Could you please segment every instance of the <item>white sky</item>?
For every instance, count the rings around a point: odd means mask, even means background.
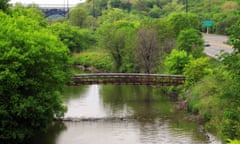
[[[13,4],[17,3],[28,4],[33,4],[31,3],[38,4],[65,4],[68,2],[66,1],[70,2],[68,3],[72,5],[80,3],[85,1],[86,0],[10,0],[10,3]]]

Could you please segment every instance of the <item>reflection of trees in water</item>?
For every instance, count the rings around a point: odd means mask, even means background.
[[[153,119],[160,116],[162,112],[163,113],[170,113],[171,107],[170,101],[168,101],[166,97],[162,96],[161,92],[157,89],[150,87],[146,86],[118,85],[106,85],[108,86],[103,86],[100,91],[101,96],[103,99],[104,106],[109,107],[113,110],[113,113],[124,108],[124,106],[126,106],[132,110],[133,112],[134,117],[140,121],[143,119]]]
[[[63,131],[67,130],[67,128],[65,124],[63,122],[57,121],[52,124],[52,126],[50,126],[46,133],[40,133],[35,136],[37,137],[33,137],[27,144],[57,144],[57,139]]]
[[[188,121],[186,113],[181,111],[176,110],[173,105],[168,96],[161,91],[161,89],[144,86],[119,85],[118,85],[109,85],[105,86],[102,86],[100,90],[100,94],[103,100],[104,107],[110,107],[113,113],[120,111],[127,106],[132,112],[134,118],[138,123],[140,130],[141,135],[150,137],[155,135],[159,135],[160,127],[167,127],[168,131],[174,133],[178,130],[179,133],[184,133],[189,132],[195,139],[199,139],[204,140],[204,136],[200,133],[198,128],[198,124]]]
[[[74,98],[79,98],[80,96],[84,96],[82,95],[87,92],[88,88],[88,86],[67,86],[63,89],[62,96],[64,101],[68,101],[66,100]]]

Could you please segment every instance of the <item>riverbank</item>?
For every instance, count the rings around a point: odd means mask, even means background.
[[[210,60],[210,66],[212,70],[212,73],[205,76],[199,81],[193,85],[187,88],[182,88],[179,96],[180,100],[178,107],[189,112],[193,115],[193,120],[198,119],[203,125],[205,130],[216,134],[216,136],[225,141],[229,138],[238,138],[237,133],[238,129],[234,129],[234,125],[239,126],[239,122],[237,114],[237,107],[235,104],[238,102],[231,98],[233,92],[229,88],[235,85],[228,71],[224,70],[225,69],[223,64],[214,60]]]

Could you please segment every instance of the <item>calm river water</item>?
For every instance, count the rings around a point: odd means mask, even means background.
[[[156,88],[144,86],[105,85],[104,86],[96,85],[89,86],[67,87],[64,96],[64,104],[68,107],[68,111],[65,115],[65,118],[72,118],[78,121],[76,122],[55,122],[52,127],[48,130],[46,134],[39,134],[30,142],[33,144],[220,144],[221,142],[215,139],[213,136],[207,137],[206,134],[201,132],[199,125],[187,121],[187,115],[180,111],[175,110],[170,100]]]

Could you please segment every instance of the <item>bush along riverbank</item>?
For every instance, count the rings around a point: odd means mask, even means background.
[[[92,52],[87,52],[77,53],[73,54],[73,61],[74,69],[77,70],[78,73],[80,71],[93,73],[100,72],[111,72],[113,68],[113,62],[109,54],[103,51],[90,51]]]
[[[240,111],[239,102],[240,104],[239,95],[239,80],[240,76],[238,72],[240,67],[239,64],[234,63],[233,59],[239,61],[240,59],[239,54],[226,57],[222,64],[215,61],[210,61],[209,68],[211,68],[211,73],[206,74],[198,80],[193,83],[194,79],[188,79],[189,75],[186,75],[186,84],[181,90],[180,98],[184,103],[183,107],[187,110],[195,115],[203,124],[206,130],[214,133],[225,142],[229,141],[229,143],[239,143],[239,141],[233,139],[240,139],[240,117],[239,115]],[[189,81],[191,83],[189,86]]]

